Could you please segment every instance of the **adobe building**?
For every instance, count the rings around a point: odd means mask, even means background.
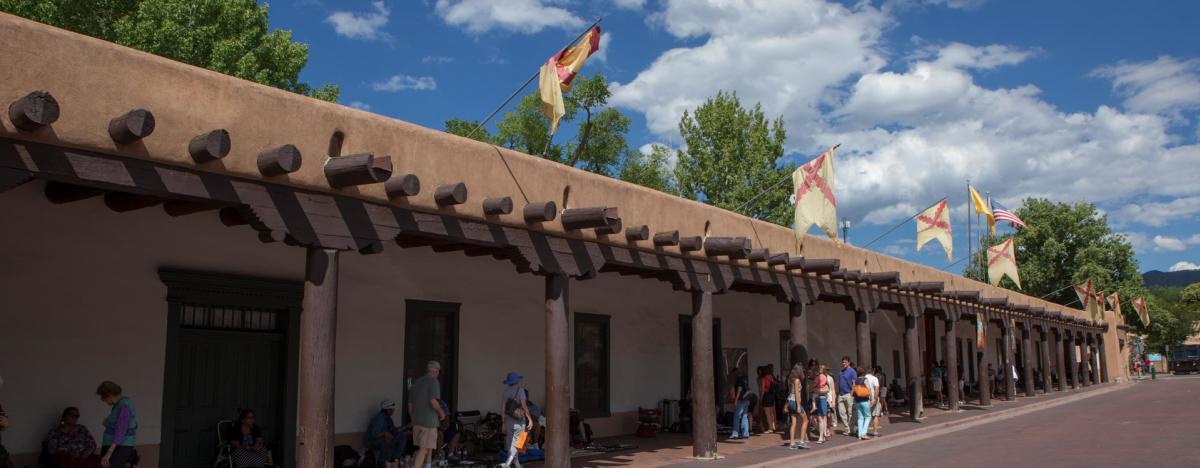
[[[0,13],[0,212],[4,216],[0,282],[0,399],[13,423],[2,440],[21,465],[35,461],[43,437],[65,406],[78,406],[94,435],[108,410],[93,393],[99,381],[115,380],[136,403],[140,424],[136,441],[145,466],[195,467],[212,464],[215,425],[239,408],[252,408],[285,466],[329,466],[334,444],[357,445],[380,399],[403,400],[408,380],[422,374],[427,360],[442,362],[442,393],[453,410],[498,411],[503,375],[515,370],[548,417],[547,466],[568,466],[567,409],[578,409],[601,436],[633,433],[637,409],[696,395],[694,406],[693,454],[702,458],[716,454],[715,415],[725,384],[724,350],[744,351],[746,367],[773,364],[779,372],[808,357],[833,365],[845,355],[860,365],[877,365],[919,397],[935,360],[985,389],[981,403],[989,404],[985,366],[1022,368],[1021,388],[1009,378],[1005,397],[1036,397],[1033,374],[1056,376],[1047,391],[1128,379],[1122,322],[1093,323],[1082,312],[916,264],[812,236],[798,237],[789,229],[513,151],[249,82]],[[978,322],[986,324],[986,339],[977,339]]]

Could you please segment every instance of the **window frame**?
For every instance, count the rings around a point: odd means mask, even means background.
[[[595,411],[585,411],[580,404],[581,399],[579,392],[581,386],[577,384],[579,377],[579,370],[578,349],[580,342],[576,339],[573,344],[572,373],[576,382],[572,387],[574,407],[579,410],[581,418],[599,418],[611,416],[611,389],[612,341],[611,316],[598,314],[580,313],[575,313],[575,322],[573,328],[573,336],[577,336],[581,324],[598,325],[602,327],[603,339],[602,367],[599,377],[601,381],[603,391],[599,409]]]

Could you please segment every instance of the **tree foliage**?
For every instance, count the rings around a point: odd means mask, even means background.
[[[791,206],[788,202],[791,187],[786,181],[795,168],[790,166],[779,167],[779,160],[784,154],[785,131],[781,117],[769,122],[758,103],[751,109],[744,108],[735,93],[718,92],[716,96],[709,99],[694,110],[685,112],[678,127],[686,148],[677,152],[678,161],[674,173],[678,191],[681,196],[698,200],[752,217],[786,225],[790,218]]]
[[[1147,299],[1147,307],[1152,320],[1147,332],[1146,348],[1148,352],[1165,353],[1168,349],[1179,345],[1197,332],[1196,325],[1200,318],[1200,283],[1182,287],[1162,287],[1152,288]]]
[[[299,80],[299,76],[308,59],[308,45],[291,41],[290,30],[269,30],[267,5],[260,6],[253,0],[0,0],[0,10],[126,46],[244,79],[332,102],[336,100],[340,91],[337,85],[326,84],[317,89]]]

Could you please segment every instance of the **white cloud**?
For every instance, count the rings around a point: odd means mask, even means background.
[[[1169,268],[1168,272],[1173,272],[1191,270],[1200,270],[1200,265],[1191,262],[1185,261],[1181,261],[1174,264]]]
[[[1147,253],[1151,248],[1152,244],[1149,238],[1145,233],[1135,232],[1124,232],[1118,234],[1126,238],[1130,243],[1135,253]]]
[[[613,104],[643,113],[655,139],[675,141],[680,116],[720,90],[735,91],[746,106],[761,103],[768,116],[783,116],[787,128],[789,156],[797,163],[836,143],[843,143],[838,159],[839,208],[846,216],[879,224],[894,223],[944,195],[962,197],[965,178],[1011,208],[1018,208],[1023,197],[1044,197],[1059,201],[1086,200],[1106,205],[1141,196],[1168,204],[1200,195],[1194,176],[1200,172],[1200,145],[1178,145],[1168,116],[1101,106],[1090,112],[1064,112],[1042,99],[1036,85],[990,88],[977,83],[974,74],[999,67],[1019,65],[1039,52],[1000,45],[945,44],[890,65],[881,34],[896,22],[889,11],[860,1],[852,6],[818,0],[734,2],[668,0],[654,21],[668,33],[698,45],[667,50],[629,82],[614,84]],[[1119,210],[1112,215],[1116,221],[1126,215]]]
[[[430,76],[416,77],[402,74],[400,75],[395,75],[385,81],[370,84],[374,91],[380,91],[395,92],[405,90],[436,90],[437,86],[436,81]]]
[[[610,32],[602,32],[598,45],[599,49],[591,57],[591,59],[601,62],[607,62],[607,56],[608,50],[611,46],[611,41],[612,37]]]
[[[1186,243],[1180,239],[1168,236],[1156,235],[1153,239],[1155,250],[1164,251],[1182,251],[1187,249]]]
[[[645,6],[646,0],[613,0],[613,3],[620,8],[634,10],[639,10]]]
[[[578,29],[586,26],[586,22],[569,11],[560,7],[547,5],[544,0],[438,0],[435,6],[435,12],[448,25],[460,27],[473,34],[485,33],[494,29],[527,34],[539,32],[547,28]]]
[[[1112,79],[1113,90],[1125,97],[1124,106],[1131,111],[1153,113],[1170,113],[1175,115],[1178,111],[1200,107],[1200,59],[1183,60],[1164,55],[1153,61],[1143,62],[1123,62],[1098,68],[1092,72],[1092,76]]]
[[[382,0],[372,2],[373,11],[365,13],[342,11],[335,11],[326,18],[325,22],[333,25],[337,34],[346,37],[356,39],[387,39],[391,37],[385,32],[381,31],[388,21],[390,12]]]
[[[981,7],[987,0],[923,0],[923,3],[928,5],[943,6],[956,9],[972,10]]]
[[[429,64],[443,64],[450,63],[454,61],[454,57],[442,56],[426,56],[422,58],[422,63]]]
[[[361,101],[352,101],[346,104],[346,106],[366,111],[370,111],[371,107],[370,105]]]
[[[1200,195],[1175,199],[1164,203],[1154,202],[1138,204],[1134,203],[1126,204],[1114,212],[1112,218],[1118,222],[1114,224],[1124,225],[1136,222],[1144,225],[1158,227],[1164,226],[1172,222],[1195,220],[1200,213]]]

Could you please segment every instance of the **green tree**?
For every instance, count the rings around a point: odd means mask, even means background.
[[[1145,330],[1147,334],[1146,345],[1149,352],[1165,353],[1170,347],[1179,346],[1192,335],[1196,333],[1196,325],[1200,318],[1200,284],[1193,284],[1186,287],[1161,287],[1151,288],[1147,297],[1147,305],[1151,320],[1150,326]],[[1140,321],[1134,322],[1140,325]]]
[[[1024,294],[1045,299],[1060,304],[1079,307],[1078,298],[1071,285],[1084,283],[1091,279],[1097,289],[1110,294],[1116,291],[1123,302],[1122,308],[1127,323],[1140,323],[1129,300],[1145,295],[1146,291],[1131,244],[1125,237],[1114,233],[1108,224],[1106,216],[1098,212],[1093,204],[1081,202],[1073,204],[1061,203],[1038,198],[1028,198],[1015,212],[1028,226],[1017,231],[996,236],[988,235],[981,239],[974,263],[963,272],[965,276],[986,282],[986,270],[980,267],[986,264],[986,247],[999,244],[1010,238],[1015,240],[1016,256]],[[1006,278],[1000,285],[1015,290],[1014,284]]]
[[[675,167],[675,177],[679,194],[684,197],[695,199],[756,218],[786,225],[790,217],[791,209],[788,199],[791,188],[786,182],[795,167],[779,165],[779,161],[784,153],[785,132],[781,116],[769,122],[758,104],[749,110],[743,106],[735,93],[719,93],[692,111],[684,113],[678,128],[687,149],[676,152],[678,161]]]
[[[308,61],[308,45],[291,41],[291,32],[286,30],[269,31],[268,6],[258,5],[255,0],[0,0],[0,10],[41,22],[240,78],[332,102],[336,101],[340,91],[338,86],[329,83],[316,88],[299,80],[299,74]]]
[[[677,194],[670,168],[670,158],[671,154],[669,149],[660,145],[652,145],[650,154],[645,154],[635,151],[627,151],[621,164],[621,168],[618,177],[622,180],[644,186],[670,194]]]

